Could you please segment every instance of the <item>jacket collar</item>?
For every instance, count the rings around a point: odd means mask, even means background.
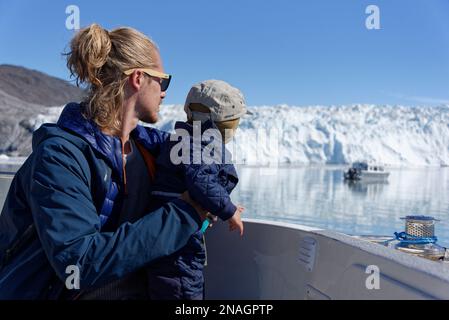
[[[122,148],[120,139],[110,135],[104,134],[93,121],[87,119],[82,115],[81,110],[82,106],[78,103],[69,103],[64,108],[57,123],[58,126],[77,135],[82,137],[93,149],[97,151],[108,164],[116,173],[123,181],[123,171]],[[160,135],[150,135],[149,132],[153,128],[146,128],[139,125],[131,133],[131,137],[142,144],[145,148],[152,152],[159,147],[160,141],[157,140]]]
[[[205,120],[207,121],[194,121],[194,123],[193,124],[186,122],[181,121],[177,121],[175,124],[175,130],[178,129],[182,129],[186,130],[191,136],[193,133],[193,128],[199,126],[201,134],[203,134],[206,130],[211,129],[217,129],[213,121],[209,120]],[[211,133],[215,136],[216,130]]]

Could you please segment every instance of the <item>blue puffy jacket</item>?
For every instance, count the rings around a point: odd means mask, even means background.
[[[175,200],[148,214],[134,223],[125,223],[119,226],[113,225],[114,209],[115,199],[120,197],[123,189],[121,144],[119,139],[105,135],[91,122],[84,119],[80,112],[80,105],[72,103],[66,106],[57,124],[45,124],[33,134],[33,152],[14,177],[0,217],[0,299],[53,299],[58,297],[64,287],[67,265],[77,265],[80,269],[80,290],[100,286],[135,271],[156,259],[172,254],[184,246],[192,234],[199,228],[201,222],[193,207],[180,200]],[[130,135],[156,157],[159,152],[159,146],[168,136],[157,130],[138,126]]]
[[[178,136],[173,135],[171,140],[167,139],[161,146],[160,154],[156,160],[157,169],[156,176],[153,186],[153,194],[168,198],[172,195],[176,196],[187,190],[192,198],[205,209],[225,221],[233,216],[237,208],[230,199],[230,194],[237,184],[239,179],[235,168],[231,162],[231,155],[222,142],[219,132],[210,120],[201,124],[197,121],[194,125],[184,122],[178,122],[174,125]],[[175,163],[171,157],[182,155],[181,163]],[[196,129],[200,139],[196,146],[194,135]],[[208,146],[214,146],[213,153],[211,157],[207,150]],[[208,164],[203,158],[208,155],[212,163]],[[188,137],[182,136],[182,129]],[[187,155],[183,154],[188,149]],[[212,143],[215,139],[216,145]],[[208,131],[209,135],[204,133]]]
[[[187,190],[193,199],[205,209],[225,220],[233,216],[237,208],[231,201],[230,194],[238,182],[238,177],[235,169],[231,162],[231,155],[222,142],[219,132],[210,120],[203,123],[197,122],[193,125],[185,122],[179,122],[175,124],[176,134],[161,145],[160,153],[156,160],[157,169],[155,178],[152,188],[152,203],[157,206],[169,201],[174,197]],[[170,300],[175,299],[202,299],[204,282],[203,273],[203,266],[206,258],[202,232],[198,231],[189,240],[186,246],[171,256],[159,260],[149,266],[147,274],[149,281],[148,291],[152,299]],[[209,157],[209,163],[204,157]]]

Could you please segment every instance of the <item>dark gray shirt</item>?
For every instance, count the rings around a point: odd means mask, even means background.
[[[150,192],[151,182],[147,168],[143,157],[137,148],[133,140],[130,140],[131,144],[131,152],[126,157],[126,172],[127,188],[128,194],[124,197],[120,214],[120,224],[127,222],[133,223],[146,214],[150,203]],[[136,299],[148,299],[147,289],[148,285],[145,270],[140,270],[122,278],[112,282],[102,287],[82,295],[80,299],[85,300],[113,300]]]
[[[126,175],[128,195],[124,198],[120,216],[120,224],[127,222],[134,222],[146,214],[150,204],[151,186],[151,182],[147,168],[143,157],[137,148],[134,141],[131,138],[131,152],[126,157]]]

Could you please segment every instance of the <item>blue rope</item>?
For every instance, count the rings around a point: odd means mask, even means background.
[[[425,244],[436,243],[437,241],[437,237],[419,237],[408,234],[405,232],[398,233],[397,232],[393,233],[395,234],[397,240],[404,244]]]

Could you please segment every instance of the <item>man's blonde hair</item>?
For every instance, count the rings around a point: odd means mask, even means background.
[[[70,51],[67,55],[67,66],[71,73],[75,77],[77,85],[85,83],[88,87],[89,94],[83,104],[83,113],[85,117],[93,121],[102,129],[106,129],[116,136],[121,132],[122,113],[122,107],[124,99],[124,88],[128,77],[122,73],[126,70],[136,68],[154,68],[154,58],[158,51],[156,44],[146,36],[133,28],[122,27],[109,32],[97,24],[93,24],[77,32],[70,44]]]

